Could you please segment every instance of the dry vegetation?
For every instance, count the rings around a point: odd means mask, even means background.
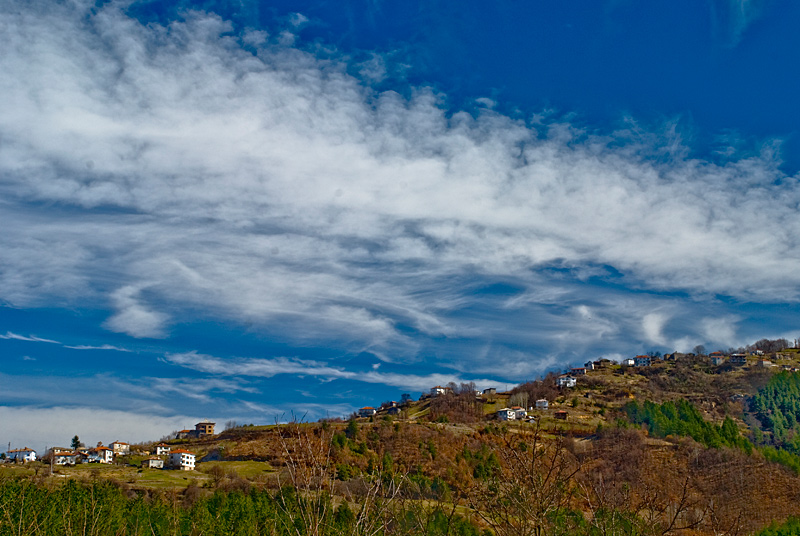
[[[552,377],[520,385],[512,391],[479,400],[469,388],[456,389],[453,395],[430,398],[405,406],[399,419],[383,415],[346,422],[296,423],[285,425],[234,428],[211,438],[179,443],[205,459],[194,473],[148,470],[122,466],[63,468],[51,478],[45,465],[5,468],[3,478],[16,471],[49,487],[70,479],[91,483],[107,478],[134,495],[178,489],[187,505],[215,494],[265,490],[274,501],[276,533],[338,534],[335,523],[348,523],[352,534],[472,534],[486,529],[497,535],[618,534],[664,535],[668,534],[743,535],[800,513],[800,478],[786,467],[766,461],[756,450],[751,454],[731,448],[707,448],[687,437],[650,438],[643,428],[616,425],[623,417],[622,407],[632,400],[691,401],[708,421],[717,422],[732,416],[743,433],[749,428],[741,419],[746,403],[731,395],[752,394],[772,377],[770,369],[713,367],[700,358],[639,369],[612,367],[581,376],[575,389],[558,390]],[[549,410],[538,411],[534,422],[500,422],[489,414],[514,403],[529,406],[541,398],[549,401]],[[558,410],[569,412],[566,421],[554,418]]]

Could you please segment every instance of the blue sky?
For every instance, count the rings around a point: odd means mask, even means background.
[[[1,0],[0,5],[0,329],[0,442],[20,446],[66,445],[75,433],[88,442],[155,439],[203,419],[263,423],[287,418],[336,416],[450,381],[504,387],[600,356],[619,358],[644,352],[736,347],[764,337],[798,338],[799,166],[798,4],[786,1],[633,2],[383,2],[379,1],[17,2]]]

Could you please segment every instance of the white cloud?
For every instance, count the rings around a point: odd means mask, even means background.
[[[646,339],[654,344],[661,345],[667,344],[665,338],[662,332],[664,326],[668,319],[668,317],[660,313],[651,313],[644,316],[642,320],[642,326]]]
[[[7,331],[5,335],[0,334],[0,339],[13,340],[17,340],[29,342],[42,342],[47,343],[60,344],[58,341],[42,338],[33,335],[27,336],[20,335],[9,331]]]
[[[701,324],[705,340],[715,344],[726,345],[725,350],[729,346],[735,346],[739,344],[747,344],[748,341],[741,341],[737,334],[737,325],[739,318],[731,316],[716,318],[706,318],[702,320]]]
[[[118,440],[131,443],[155,440],[198,421],[199,417],[183,416],[166,416],[93,408],[52,407],[52,408],[0,406],[0,420],[3,424],[0,434],[0,440],[4,446],[11,442],[13,449],[28,446],[43,455],[45,447],[60,446],[69,446],[72,437],[77,434],[86,445],[93,445],[101,441],[105,444]]]
[[[438,373],[423,375],[379,372],[375,369],[364,372],[349,371],[339,367],[335,367],[314,361],[282,357],[270,358],[238,358],[226,359],[194,352],[179,354],[168,354],[164,357],[168,362],[201,372],[224,376],[237,376],[272,377],[279,374],[304,375],[319,377],[327,380],[344,379],[384,385],[425,392],[435,385],[444,385],[450,382],[459,383],[468,381],[456,375]],[[472,381],[479,385],[490,385],[498,382],[496,380],[480,379]]]
[[[0,224],[0,298],[18,306],[111,307],[107,329],[137,337],[165,337],[171,324],[203,317],[251,325],[295,341],[373,352],[387,360],[417,359],[425,338],[475,348],[473,342],[530,343],[544,334],[546,360],[573,355],[578,338],[583,348],[629,334],[655,344],[667,337],[657,317],[645,317],[657,298],[576,288],[574,282],[549,271],[554,265],[571,271],[572,279],[599,277],[608,265],[620,273],[624,284],[644,290],[681,290],[696,296],[731,295],[746,299],[790,301],[798,300],[800,244],[792,231],[800,225],[798,179],[781,175],[771,152],[717,163],[693,159],[673,129],[647,133],[633,122],[618,131],[596,136],[549,114],[533,127],[486,109],[476,117],[444,109],[441,95],[412,87],[410,99],[391,92],[373,93],[338,64],[293,48],[295,34],[248,34],[241,39],[258,54],[241,49],[231,25],[212,15],[195,13],[167,28],[132,21],[114,4],[40,2],[0,2],[0,96]],[[514,281],[521,293],[493,301],[471,292],[476,279]],[[273,369],[308,369],[304,363],[257,363],[261,375]],[[474,369],[474,349],[460,356],[460,367]],[[506,363],[533,372],[536,364],[519,365],[510,351]],[[485,316],[463,314],[485,305]]]
[[[131,286],[126,286],[110,294],[117,312],[105,322],[105,326],[112,331],[124,333],[137,337],[161,338],[165,337],[164,325],[168,319],[167,315],[149,309],[146,305],[142,304],[139,296],[141,289]]]
[[[711,5],[717,5],[714,11],[716,18],[715,22],[721,32],[726,45],[732,47],[738,45],[748,27],[762,15],[764,7],[764,0],[717,0]]]
[[[125,352],[130,352],[130,350],[112,345],[108,344],[98,345],[100,346],[86,345],[78,345],[72,346],[68,345],[64,345],[65,348],[77,350],[105,350]]]

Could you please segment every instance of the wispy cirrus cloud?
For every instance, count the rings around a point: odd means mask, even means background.
[[[727,46],[734,47],[739,44],[745,32],[750,25],[761,17],[766,6],[764,0],[712,0],[712,7],[717,30]]]
[[[104,350],[126,352],[130,352],[131,350],[116,346],[108,344],[96,345],[98,346],[90,345],[77,345],[73,346],[69,345],[64,345],[65,348],[76,350]]]
[[[426,392],[434,385],[444,385],[450,382],[459,383],[467,381],[457,375],[436,373],[424,375],[380,372],[375,369],[362,372],[351,371],[314,361],[282,357],[270,358],[222,358],[194,352],[177,354],[166,354],[165,359],[170,363],[198,371],[222,376],[271,377],[281,374],[304,375],[317,377],[327,380],[344,379]],[[485,379],[470,380],[481,386],[498,384],[497,380]]]
[[[300,344],[370,352],[384,359],[409,361],[436,354],[449,366],[481,371],[500,363],[532,374],[540,364],[577,359],[585,349],[672,343],[680,317],[692,336],[704,337],[701,319],[715,315],[717,293],[745,300],[797,302],[800,279],[795,266],[800,255],[797,177],[784,176],[770,144],[759,154],[729,155],[723,163],[693,158],[672,125],[650,131],[629,121],[615,131],[593,133],[563,117],[543,116],[527,123],[486,109],[472,114],[445,108],[445,97],[425,88],[405,88],[410,96],[371,90],[330,53],[323,60],[279,35],[236,35],[231,24],[210,13],[190,13],[167,27],[140,24],[115,4],[37,2],[3,2],[0,101],[0,171],[2,175],[0,297],[21,307],[53,303],[108,308],[107,329],[137,337],[166,337],[172,324],[206,318],[244,324]],[[670,320],[641,324],[650,307],[671,308]],[[509,296],[495,292],[495,283],[514,287]],[[680,292],[692,297],[682,301],[659,292]],[[488,346],[497,354],[487,357],[478,349]],[[262,375],[277,364],[259,363]]]
[[[13,332],[7,331],[4,335],[0,333],[0,339],[9,340],[16,340],[28,342],[35,342],[52,344],[56,344],[68,349],[79,350],[102,350],[126,352],[130,352],[131,350],[109,344],[95,345],[70,345],[51,339],[44,338],[33,335],[26,336],[17,334]]]
[[[0,339],[11,340],[16,340],[30,342],[38,342],[56,344],[62,344],[59,342],[54,340],[38,337],[33,335],[27,336],[20,335],[9,331],[7,331],[5,335],[0,334]]]

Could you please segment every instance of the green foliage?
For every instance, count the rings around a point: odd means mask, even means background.
[[[759,452],[763,455],[766,460],[781,464],[793,470],[796,474],[800,475],[800,456],[792,452],[772,447],[767,446],[759,448]]]
[[[340,450],[344,449],[347,444],[347,436],[343,433],[337,433],[332,436],[331,442],[334,447],[335,448]]]
[[[772,524],[768,527],[754,534],[754,536],[800,536],[800,518],[794,517],[790,517],[781,525]]]
[[[358,473],[358,469],[354,466],[347,464],[344,463],[336,465],[336,478],[340,480],[345,481],[349,480],[355,477]]]
[[[752,408],[765,430],[770,433],[774,446],[787,450],[795,454],[800,454],[800,400],[800,374],[782,372],[773,376],[769,382],[753,397]]]
[[[354,420],[350,420],[346,429],[346,437],[352,440],[356,440],[358,436],[358,423]]]
[[[109,482],[81,483],[72,479],[61,485],[50,486],[40,485],[31,480],[9,478],[0,480],[0,535],[21,534],[34,536],[93,535],[141,536],[150,535],[160,536],[207,535],[244,536],[306,534],[314,533],[323,536],[334,536],[364,533],[364,518],[353,512],[363,511],[358,504],[341,503],[334,508],[330,496],[324,495],[312,499],[288,486],[276,492],[253,488],[249,492],[217,490],[213,495],[205,496],[196,488],[183,494],[144,495],[126,491]],[[393,511],[370,510],[371,519],[366,519],[368,526],[381,526],[385,520],[382,516],[389,515],[397,529],[396,534],[424,534],[432,536],[478,536],[483,533],[465,517],[443,513],[440,507],[421,507],[417,515],[406,518]],[[426,496],[446,498],[450,492],[446,484],[439,478],[432,480],[421,477]],[[319,520],[319,525],[309,525],[311,510]],[[425,529],[419,531],[421,520]]]
[[[466,460],[472,468],[474,478],[483,480],[488,479],[496,475],[500,470],[500,462],[495,452],[489,449],[487,445],[483,444],[479,450],[471,451],[465,446],[460,456]],[[527,450],[527,444],[524,449]]]
[[[734,421],[728,416],[719,427],[704,420],[698,409],[685,399],[677,402],[666,402],[660,405],[646,400],[642,405],[634,401],[627,404],[624,408],[630,422],[636,424],[644,424],[652,436],[659,437],[665,437],[669,435],[688,436],[707,447],[714,448],[719,448],[724,446],[739,449],[749,453],[753,451],[753,445],[741,435]]]

